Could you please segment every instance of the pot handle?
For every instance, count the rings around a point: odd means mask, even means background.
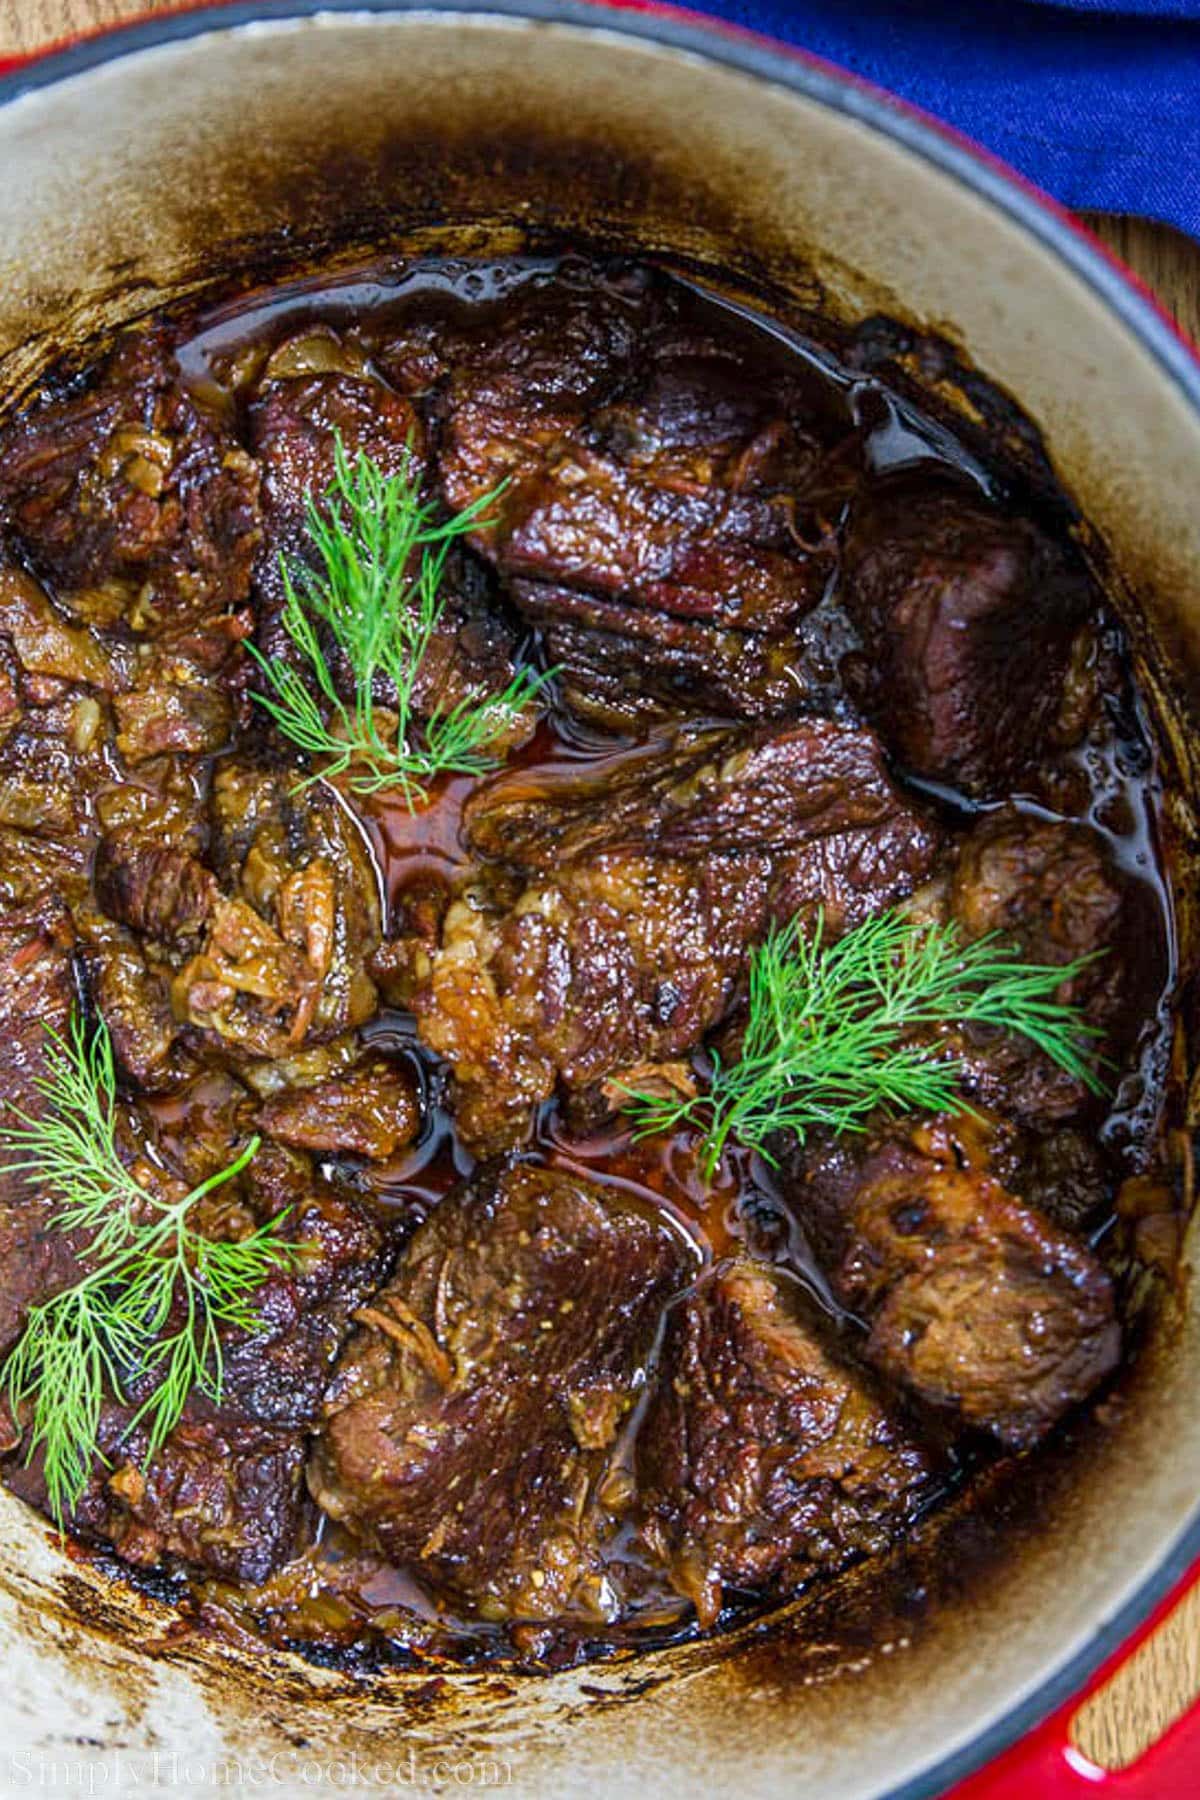
[[[1084,1688],[1055,1711],[1044,1722],[986,1766],[950,1790],[944,1800],[1012,1800],[1018,1793],[1026,1800],[1142,1800],[1195,1800],[1200,1794],[1200,1697],[1133,1764],[1110,1772],[1094,1764],[1071,1742],[1070,1727],[1080,1708],[1158,1628],[1191,1587],[1200,1585],[1200,1565],[1198,1561],[1129,1639],[1104,1662]]]

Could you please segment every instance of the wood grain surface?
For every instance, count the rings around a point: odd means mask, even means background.
[[[1073,1734],[1084,1752],[1105,1767],[1121,1767],[1138,1756],[1200,1691],[1200,1590],[1177,1608],[1173,1617],[1077,1717]],[[1200,343],[1200,246],[1169,228],[1142,220],[1086,215],[1087,223],[1131,266],[1190,336]],[[171,10],[178,0],[0,0],[0,55],[30,50],[65,37],[130,17]]]

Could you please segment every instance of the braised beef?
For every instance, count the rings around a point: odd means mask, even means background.
[[[542,627],[571,709],[604,722],[709,708],[721,713],[767,718],[795,710],[799,694],[784,665],[795,622],[820,601],[834,564],[833,532],[817,501],[823,448],[805,418],[804,396],[778,369],[679,324],[652,285],[629,292],[530,285],[516,300],[495,336],[451,349],[438,468],[448,502],[461,508],[507,483],[475,539],[508,579],[519,609]],[[625,680],[595,681],[620,663]]]
[[[213,865],[224,890],[208,911],[201,947],[175,974],[171,993],[176,1015],[215,1043],[246,1057],[279,1057],[363,1024],[375,1011],[376,991],[366,967],[381,932],[377,881],[357,824],[325,787],[298,787],[289,767],[229,759],[218,768],[213,781]]]
[[[217,884],[211,872],[190,852],[128,828],[101,838],[93,873],[98,900],[109,917],[144,936],[170,942],[193,940],[207,922],[217,897]]]
[[[1088,582],[1072,558],[1026,520],[1008,516],[948,485],[904,479],[860,500],[853,513],[845,550],[844,604],[863,641],[865,657],[857,666],[857,694],[905,768],[973,795],[996,796],[1020,784],[1052,746],[1075,642],[1092,604]]]
[[[612,1622],[621,1611],[623,1574],[617,1531],[629,1499],[627,1484],[604,1481],[615,1444],[641,1390],[662,1307],[689,1272],[689,1257],[676,1234],[633,1208],[621,1194],[558,1171],[520,1164],[487,1167],[448,1197],[412,1240],[393,1279],[359,1314],[360,1327],[342,1356],[309,1471],[310,1487],[322,1508],[486,1620]]]
[[[289,337],[274,350],[262,370],[249,408],[250,442],[263,470],[264,541],[256,566],[260,647],[273,658],[294,659],[295,651],[280,619],[285,597],[280,559],[295,564],[308,558],[305,534],[308,502],[323,503],[336,474],[335,445],[339,438],[349,459],[365,453],[385,475],[419,474],[425,463],[424,430],[411,400],[394,389],[361,350],[325,328]],[[514,633],[497,608],[483,573],[456,551],[452,560],[443,610],[429,650],[417,673],[411,700],[420,715],[449,710],[470,695],[504,690],[514,673]],[[336,678],[352,692],[354,675],[330,651]],[[385,705],[390,697],[381,689],[378,698]]]
[[[381,1235],[352,1197],[338,1194],[291,1151],[261,1148],[235,1193],[224,1187],[198,1205],[192,1220],[207,1235],[241,1236],[272,1219],[299,1251],[296,1267],[276,1270],[255,1293],[254,1309],[260,1322],[255,1331],[222,1331],[223,1384],[220,1405],[193,1391],[181,1420],[153,1460],[146,1455],[148,1430],[135,1416],[160,1379],[155,1373],[128,1371],[124,1403],[106,1402],[100,1422],[97,1457],[86,1490],[68,1518],[73,1531],[91,1541],[111,1546],[124,1561],[150,1568],[176,1558],[230,1579],[261,1581],[294,1554],[301,1519],[306,1446],[336,1354],[358,1304],[379,1285],[388,1262]],[[19,1449],[10,1457],[5,1477],[14,1490],[40,1507],[46,1504],[42,1453],[27,1460]],[[170,1318],[165,1330],[178,1329],[180,1319]],[[199,1177],[203,1155],[190,1174]]]
[[[77,993],[73,930],[68,911],[59,898],[47,894],[25,906],[8,911],[0,922],[0,1019],[4,1020],[5,1054],[0,1060],[0,1102],[7,1119],[15,1112],[28,1119],[41,1118],[46,1103],[36,1084],[47,1076],[48,1033],[65,1033]],[[50,1226],[55,1201],[20,1172],[0,1166],[0,1350],[8,1352],[22,1328],[27,1307],[76,1279],[77,1239]]]
[[[259,470],[254,460],[185,388],[165,330],[127,335],[84,388],[39,407],[7,432],[0,448],[0,499],[20,545],[76,616],[101,624],[120,618],[153,633],[160,620],[236,605],[245,599],[260,532],[258,502]]]
[[[335,1075],[304,1088],[284,1090],[268,1099],[258,1111],[259,1126],[274,1139],[303,1149],[354,1154],[383,1162],[415,1138],[420,1126],[420,1107],[412,1079],[395,1065],[379,1057],[362,1062],[344,1075]]]
[[[794,1279],[773,1268],[743,1260],[717,1268],[671,1308],[653,1396],[638,1436],[637,1461],[647,1543],[668,1563],[672,1581],[693,1603],[702,1626],[715,1623],[728,1590],[786,1594],[818,1574],[830,1574],[856,1558],[882,1551],[932,1497],[937,1461],[834,1341],[830,1322]]]
[[[496,1649],[544,1667],[653,1632],[676,1636],[887,1551],[979,1470],[1037,1445],[1109,1382],[1123,1347],[1113,1274],[1179,1238],[1156,1162],[1172,934],[1157,863],[1157,775],[1117,629],[1046,491],[953,437],[830,336],[803,339],[664,271],[552,257],[381,269],[376,289],[289,287],[129,332],[83,373],[57,374],[0,429],[0,1117],[42,1118],[52,1032],[106,1029],[115,1060],[114,1150],[154,1199],[188,1200],[191,1227],[218,1242],[273,1228],[293,1252],[261,1282],[160,1450],[137,1415],[162,1376],[152,1356],[107,1381],[88,1479],[67,1528],[128,1563],[187,1576],[192,1619],[361,1658],[370,1640],[437,1657]],[[835,938],[891,906],[1064,970],[1059,994],[1089,1023],[1100,1092],[1061,1070],[1024,1037],[948,1022],[935,1042],[963,1068],[963,1113],[877,1115],[864,1133],[767,1141],[778,1168],[733,1138],[711,1178],[703,1166],[704,1084],[742,1050],[751,953],[775,925]],[[265,710],[251,649],[308,670],[282,619],[287,572],[302,592],[317,563],[308,523],[332,501],[338,444],[392,476],[406,469],[436,513],[488,502],[445,562],[441,614],[412,689],[417,721],[501,691],[523,664],[554,672],[479,773],[438,777],[416,810],[393,788],[367,797],[287,742]],[[61,1222],[71,1183],[0,1159],[0,1353],[8,1355],[34,1308],[94,1267],[90,1232]],[[14,1418],[0,1369],[0,1476],[50,1511],[28,1396]],[[624,1112],[629,1089],[698,1101],[676,1131],[640,1137]],[[348,660],[321,640],[341,701],[362,701]],[[179,1284],[164,1333],[187,1328]]]
[[[1129,889],[1098,832],[1085,825],[1044,818],[1003,807],[987,814],[953,846],[948,868],[915,900],[921,915],[954,922],[968,942],[994,933],[998,945],[1016,949],[1025,960],[1054,966],[1084,961],[1086,965],[1063,983],[1056,997],[1077,1007],[1098,1036],[1092,1050],[1093,1062],[1110,1077],[1130,1039],[1122,1024],[1130,974],[1122,953],[1136,918]],[[972,1026],[940,1033],[965,1067],[965,1091],[985,1105],[1031,1124],[1046,1126],[1076,1115],[1089,1099],[1084,1082],[1055,1064],[1028,1039]]]
[[[638,1065],[663,1061],[694,1048],[727,1012],[743,981],[748,950],[772,921],[823,911],[827,931],[840,931],[908,892],[930,868],[939,833],[891,784],[871,734],[813,719],[775,735],[754,730],[682,733],[663,749],[624,761],[603,775],[538,784],[518,775],[483,788],[466,810],[467,843],[485,860],[443,922],[440,944],[412,1001],[424,1041],[455,1068],[457,1128],[469,1143],[497,1147],[525,1136],[532,1107],[562,1086],[577,1095]]]
[[[885,1378],[964,1424],[990,1431],[1011,1448],[1029,1448],[1116,1368],[1121,1346],[1112,1282],[1091,1250],[1032,1206],[1015,1199],[992,1173],[983,1136],[972,1120],[904,1120],[882,1126],[863,1138],[847,1137],[794,1154],[786,1185],[809,1241],[815,1244],[838,1299],[868,1326],[863,1353]]]

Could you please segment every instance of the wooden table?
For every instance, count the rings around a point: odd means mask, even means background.
[[[1200,1689],[1200,1596],[1184,1603],[1145,1649],[1122,1671],[1076,1720],[1075,1737],[1085,1752],[1108,1767],[1122,1766],[1141,1751]],[[1144,221],[1087,215],[1087,222],[1138,272],[1185,330],[1200,343],[1200,247],[1177,232]],[[136,15],[168,10],[179,0],[0,0],[0,55],[34,48],[74,33]]]

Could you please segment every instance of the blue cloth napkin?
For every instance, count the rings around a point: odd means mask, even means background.
[[[691,0],[692,6],[815,52],[911,100],[992,150],[1067,206],[1155,216],[1200,237],[1200,0],[946,0]]]

